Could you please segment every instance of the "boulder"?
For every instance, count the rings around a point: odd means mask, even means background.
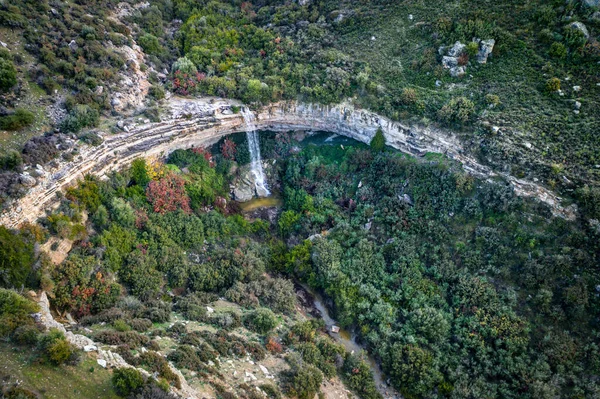
[[[36,185],[37,183],[36,179],[28,174],[29,173],[23,173],[19,175],[19,181],[23,186],[28,187],[32,187]]]
[[[99,364],[102,368],[106,368],[107,366],[107,361],[103,359],[97,359],[97,360],[98,366]]]
[[[78,48],[78,46],[76,42],[74,41],[76,40],[70,40],[72,41],[68,44],[69,48],[73,51],[76,51]]]
[[[444,68],[449,69],[453,68],[458,66],[458,58],[456,57],[448,56],[444,56],[442,59],[442,64]]]
[[[460,77],[465,75],[466,73],[466,67],[464,66],[458,66],[450,68],[450,75],[453,77]]]
[[[465,50],[467,46],[459,41],[457,41],[453,46],[453,47],[448,50],[448,56],[453,57],[457,57],[461,55]]]
[[[589,40],[590,36],[589,32],[586,26],[581,22],[576,21],[578,22],[573,22],[566,26],[568,27],[568,28],[577,30],[581,32],[583,32],[582,33],[587,40],[588,38]]]
[[[479,51],[477,55],[477,62],[481,64],[485,64],[486,63],[489,56],[492,52],[495,44],[495,40],[493,39],[490,39],[486,40],[482,40],[479,45]]]
[[[598,7],[600,7],[600,0],[582,0],[583,5],[584,5],[591,8]]]

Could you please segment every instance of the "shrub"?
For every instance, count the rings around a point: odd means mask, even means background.
[[[312,365],[303,364],[293,368],[290,372],[287,373],[285,384],[287,392],[293,397],[300,399],[312,399],[319,391],[323,379],[323,375],[319,369]]]
[[[476,42],[469,42],[466,47],[466,52],[470,58],[476,56],[479,51],[479,44]]]
[[[5,154],[0,156],[0,170],[15,170],[20,168],[23,164],[23,160],[20,153],[14,150],[10,150]]]
[[[197,69],[193,62],[189,59],[186,57],[184,57],[179,59],[173,63],[172,70],[173,73],[177,72],[181,72],[183,74],[193,75],[197,73]]]
[[[139,389],[144,385],[144,379],[140,372],[133,368],[120,368],[113,371],[112,382],[113,386],[118,395],[125,397],[135,392]]]
[[[37,325],[26,324],[18,327],[13,333],[12,340],[17,343],[23,345],[29,345],[33,346],[37,344],[40,336],[40,330]]]
[[[66,132],[71,132],[75,133],[86,127],[93,127],[97,125],[100,115],[97,110],[87,105],[82,105],[80,104],[70,111],[68,115],[61,124],[61,129]]]
[[[32,124],[34,120],[34,115],[32,112],[22,109],[17,109],[14,114],[2,117],[0,117],[0,129],[8,130],[12,131],[21,129],[28,126]]]
[[[252,312],[246,316],[245,323],[249,329],[257,332],[262,334],[266,333],[270,331],[277,326],[278,322],[276,317],[274,313],[269,309],[265,308],[259,308]]]
[[[24,388],[20,387],[12,387],[7,391],[3,393],[3,399],[37,399],[38,397],[35,393]]]
[[[142,48],[146,54],[155,55],[159,55],[163,53],[163,49],[157,37],[151,34],[147,33],[138,38],[138,43]]]
[[[12,61],[8,59],[0,57],[0,91],[7,91],[14,86],[17,82],[16,78],[17,74],[16,68],[14,66]]]
[[[386,142],[381,127],[379,127],[376,132],[373,138],[371,139],[370,146],[372,150],[379,152],[384,150]]]
[[[32,244],[26,241],[20,234],[14,233],[0,225],[0,286],[9,287],[21,287],[25,282],[28,275],[30,274],[34,260],[34,254]]]
[[[36,303],[27,299],[15,292],[10,290],[0,288],[0,336],[6,336],[13,332],[19,326],[33,323],[33,319],[31,318],[30,314],[37,312],[39,309]]]
[[[562,59],[566,57],[567,53],[567,49],[565,45],[559,42],[553,42],[548,52],[548,54],[552,57]]]
[[[122,319],[118,319],[113,322],[113,326],[116,331],[123,332],[130,331],[131,329],[131,327]]]
[[[180,209],[187,213],[191,212],[189,201],[185,188],[185,180],[181,177],[173,173],[169,173],[159,181],[152,181],[150,182],[146,191],[147,199],[152,205],[154,212],[161,213],[171,212]]]
[[[465,97],[458,97],[452,99],[441,108],[438,113],[438,116],[441,121],[448,124],[464,124],[470,121],[473,117],[475,113],[475,104],[470,100]]]
[[[40,347],[45,358],[52,363],[56,365],[64,364],[66,362],[73,359],[76,354],[75,349],[65,338],[64,334],[60,331],[55,329],[54,328],[40,338]]]
[[[133,331],[118,332],[112,331],[101,331],[95,335],[95,339],[103,343],[110,345],[127,345],[133,348],[136,348],[147,344],[151,340],[146,336]]]
[[[157,100],[161,100],[165,98],[165,90],[160,86],[154,85],[149,88],[148,93],[153,99]]]
[[[148,319],[144,318],[135,318],[130,321],[129,322],[129,326],[130,324],[131,328],[138,332],[144,332],[151,328],[152,326],[152,321]]]
[[[561,87],[561,82],[559,78],[554,77],[549,79],[546,82],[546,91],[550,93],[553,93],[558,91]]]

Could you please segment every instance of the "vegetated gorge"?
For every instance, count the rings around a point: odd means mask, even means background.
[[[0,398],[260,399],[265,398],[548,398],[600,398],[600,4],[594,0],[427,2],[408,0],[255,0],[130,0],[0,0]]]

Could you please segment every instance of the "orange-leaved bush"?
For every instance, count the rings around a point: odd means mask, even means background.
[[[161,179],[157,181],[151,181],[148,186],[146,192],[147,199],[152,205],[154,212],[162,214],[180,209],[189,214],[191,210],[189,203],[189,198],[186,193],[185,186],[185,180],[174,173],[169,173]]]

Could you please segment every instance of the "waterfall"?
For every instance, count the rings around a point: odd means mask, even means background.
[[[265,177],[262,164],[259,141],[259,136],[254,121],[254,114],[246,108],[243,108],[242,113],[246,126],[246,133],[250,156],[251,158],[251,172],[254,178],[256,193],[259,197],[266,197],[271,194],[268,188],[268,184]]]

